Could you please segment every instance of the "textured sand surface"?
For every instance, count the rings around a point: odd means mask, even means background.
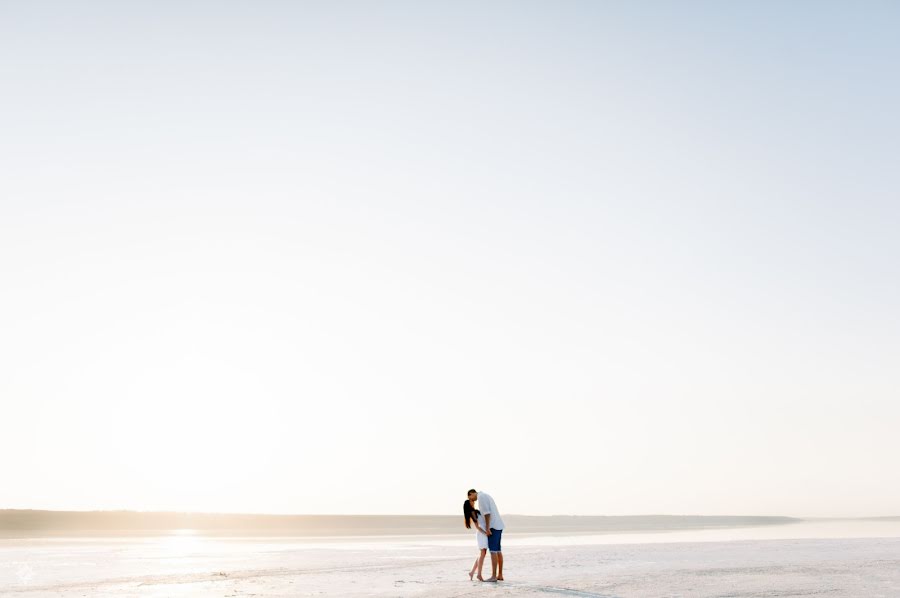
[[[506,547],[506,583],[484,584],[469,582],[466,573],[476,553],[468,541],[436,539],[315,543],[239,539],[185,538],[107,540],[4,541],[0,546],[0,595],[25,598],[101,596],[168,597],[309,596],[378,597],[555,596],[631,597],[889,597],[900,596],[900,538],[761,540],[627,544],[565,544],[565,539],[529,544],[525,538]]]

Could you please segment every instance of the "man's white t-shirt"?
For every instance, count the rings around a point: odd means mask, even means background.
[[[479,509],[486,518],[489,514],[491,516],[489,525],[491,529],[504,530],[504,523],[502,518],[493,499],[489,494],[479,491],[478,492],[478,503]]]

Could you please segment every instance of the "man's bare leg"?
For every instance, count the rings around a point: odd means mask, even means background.
[[[491,552],[491,565],[492,573],[491,578],[484,581],[491,582],[496,582],[497,580],[498,555],[499,553]]]
[[[498,568],[497,581],[504,581],[503,572],[503,556],[501,551],[497,555]]]

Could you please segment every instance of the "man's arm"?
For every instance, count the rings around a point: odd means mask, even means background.
[[[496,508],[491,497],[485,494],[484,496],[484,500],[479,500],[479,506],[485,518],[487,531],[487,535],[492,535],[490,531],[490,522],[492,515],[492,513]]]

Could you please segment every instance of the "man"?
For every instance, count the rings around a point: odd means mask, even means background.
[[[468,493],[469,500],[476,499],[480,510],[485,519],[486,531],[488,538],[488,548],[490,552],[492,572],[491,578],[484,581],[491,582],[503,581],[503,557],[501,547],[501,537],[505,526],[499,511],[493,499],[489,494],[471,489]]]

